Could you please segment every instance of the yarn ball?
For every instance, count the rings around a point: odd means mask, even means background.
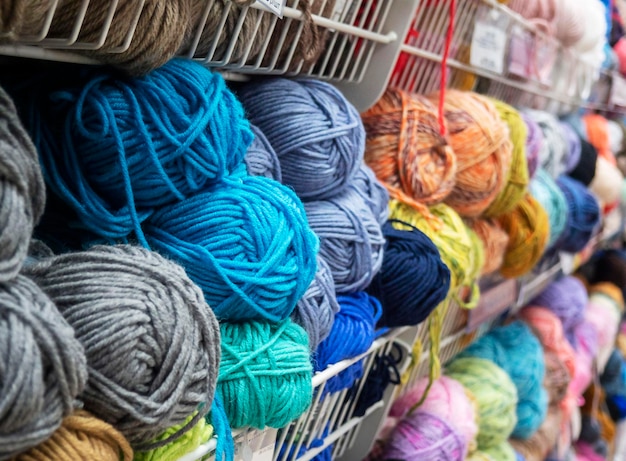
[[[430,205],[441,202],[451,193],[455,183],[457,164],[456,158],[445,137],[440,134],[437,110],[425,97],[396,89],[388,89],[376,104],[362,115],[367,136],[365,160],[389,191],[391,197],[409,205],[417,206],[421,204]]]
[[[553,247],[559,243],[568,225],[569,218],[568,211],[568,203],[564,194],[555,181],[544,169],[540,168],[533,179],[530,184],[530,191],[533,196],[541,205],[545,210],[549,218],[550,237],[548,243],[549,248]]]
[[[615,163],[615,157],[610,145],[608,122],[604,116],[594,113],[584,114],[582,119],[585,126],[588,140],[596,149],[598,153],[598,156],[604,158],[614,165]]]
[[[608,249],[597,254],[597,257],[593,258],[591,266],[593,272],[590,277],[589,281],[593,284],[606,283],[610,283],[615,287],[621,288],[622,294],[621,299],[618,294],[607,293],[623,306],[620,308],[623,309],[624,294],[626,293],[626,253],[620,250]]]
[[[527,127],[520,113],[511,106],[496,99],[492,99],[502,121],[507,123],[509,130],[509,136],[512,146],[512,152],[510,165],[505,185],[494,201],[485,211],[484,215],[488,217],[493,217],[501,215],[510,211],[522,200],[526,192],[529,181],[529,176],[526,152],[526,144],[528,136],[528,132]]]
[[[621,315],[614,302],[607,297],[601,294],[592,294],[590,296],[590,300],[585,312],[585,319],[594,326],[598,334],[598,343],[599,349],[597,355],[597,366],[600,371],[604,369],[613,349],[618,330]]]
[[[87,378],[85,353],[74,332],[53,303],[35,283],[24,276],[19,275],[9,284],[0,284],[0,366],[2,373],[0,386],[0,458],[9,459],[47,440],[60,427],[63,417],[70,415],[76,404],[75,400],[84,389]]]
[[[35,147],[22,125],[13,102],[4,90],[0,88],[0,166],[0,282],[5,282],[16,277],[26,257],[34,227],[42,216],[46,200],[44,183]]]
[[[319,253],[326,261],[331,269],[337,293],[348,293],[361,290],[367,287],[382,265],[383,257],[384,240],[380,224],[363,197],[352,188],[348,188],[345,192],[331,199],[304,203],[304,207],[310,227],[320,239],[320,246]]]
[[[373,171],[366,164],[362,164],[349,186],[362,197],[374,215],[377,219],[379,224],[383,226],[387,220],[389,215],[389,193],[379,180],[376,177]]]
[[[509,441],[506,440],[498,444],[483,448],[481,451],[490,457],[495,460],[502,461],[517,461],[517,457],[515,451]]]
[[[476,438],[478,431],[476,416],[476,407],[474,402],[459,382],[446,376],[442,376],[431,383],[428,378],[422,378],[412,388],[393,403],[389,415],[394,418],[403,418],[423,398],[424,394],[428,389],[427,396],[421,404],[416,408],[416,412],[434,415],[448,422],[462,435],[464,443],[471,452],[476,448]]]
[[[457,160],[457,169],[456,184],[451,194],[447,197],[446,202],[462,216],[475,217],[483,213],[492,203],[505,186],[511,162],[513,147],[509,137],[509,130],[507,124],[501,120],[497,109],[488,98],[474,93],[449,90],[445,93],[444,112],[447,121],[450,142]],[[438,101],[439,95],[435,94],[429,97],[434,101]]]
[[[491,361],[482,358],[466,357],[456,359],[446,366],[446,375],[458,381],[475,397],[478,407],[478,424],[479,429],[477,439],[479,449],[493,446],[503,442],[510,436],[517,423],[516,412],[516,406],[518,401],[517,390],[507,373]]]
[[[441,229],[437,226],[433,219],[398,201],[392,200],[390,204],[390,219],[396,219],[416,227],[429,237],[438,249],[442,260],[450,270],[451,277],[450,282],[450,291],[462,287],[478,288],[476,282],[484,264],[484,248],[471,237],[469,229],[455,211],[445,204],[439,204],[431,207],[430,211],[434,217],[439,219],[442,224]]]
[[[526,440],[510,439],[510,443],[515,450],[523,456],[526,461],[544,461],[550,452],[556,445],[562,425],[562,414],[558,407],[550,407],[546,417],[538,431],[531,437]]]
[[[601,218],[601,212],[599,204],[595,196],[580,182],[567,176],[560,176],[556,182],[565,197],[568,207],[568,224],[562,236],[560,244],[560,248],[565,251],[576,253],[584,249],[599,227]]]
[[[11,461],[61,461],[87,459],[102,461],[131,461],[138,458],[133,458],[133,451],[127,440],[115,428],[85,411],[79,410],[64,418],[61,425],[52,436],[37,446],[12,458]]]
[[[609,147],[612,153],[617,156],[621,152],[624,150],[624,131],[623,126],[619,123],[613,120],[607,120],[607,126],[609,142]]]
[[[450,288],[450,271],[443,261],[436,246],[423,232],[416,228],[397,221],[390,221],[383,228],[383,235],[386,241],[384,251],[383,264],[380,272],[376,275],[368,289],[369,293],[381,301],[383,312],[378,327],[391,327],[416,325],[424,321],[437,306],[446,298]]]
[[[583,185],[588,186],[592,183],[596,174],[596,171],[598,155],[597,151],[593,145],[581,138],[581,155],[580,160],[573,170],[568,173],[569,176],[581,182]]]
[[[147,241],[151,247],[179,262],[185,269],[189,276],[202,290],[206,300],[220,320],[266,319],[270,321],[279,321],[289,316],[315,276],[318,241],[307,222],[303,206],[292,190],[264,177],[228,178],[212,188],[180,202],[158,209],[144,226]]]
[[[528,193],[513,211],[498,218],[498,222],[509,237],[509,240],[500,273],[505,277],[512,278],[521,276],[531,271],[541,258],[548,243],[550,232],[550,226],[549,217],[542,205]]]
[[[310,352],[307,333],[300,327],[288,319],[278,323],[262,322],[222,323],[220,327],[222,342],[222,351],[218,384],[217,388],[222,398],[228,420],[234,429],[248,426],[260,429],[267,427],[282,428],[302,414],[310,406],[313,392],[312,383],[312,367],[309,357]]]
[[[437,460],[464,461],[467,453],[467,446],[461,434],[446,420],[436,415],[419,411],[408,416],[399,422],[386,445],[382,459],[391,461],[396,460],[416,461],[421,460]]]
[[[248,173],[254,176],[261,176],[273,179],[282,183],[282,175],[280,167],[280,163],[277,155],[273,148],[265,136],[258,127],[251,125],[250,127],[254,135],[254,139],[248,148],[244,158]]]
[[[607,396],[626,396],[626,362],[620,351],[614,349],[611,353],[605,368],[600,377],[600,382],[604,391]]]
[[[598,157],[596,167],[595,176],[589,186],[590,191],[596,195],[601,205],[605,207],[609,205],[613,205],[619,201],[621,197],[621,189],[624,181],[624,177],[619,169],[603,157]]]
[[[492,219],[472,219],[466,221],[468,225],[475,233],[481,241],[485,251],[485,262],[481,274],[486,275],[496,272],[502,266],[509,241],[509,237],[498,222]]]
[[[571,383],[571,390],[574,395],[581,396],[593,380],[594,362],[599,350],[598,339],[598,333],[594,325],[585,320],[576,327],[574,331],[575,350],[577,367]]]
[[[293,188],[303,200],[319,200],[333,197],[344,191],[359,169],[365,148],[365,133],[361,119],[355,107],[331,84],[316,80],[292,80],[281,78],[272,78],[244,85],[237,93],[245,108],[250,121],[261,129],[276,152],[280,161],[283,183]]]
[[[567,160],[568,146],[563,136],[562,129],[558,119],[553,115],[547,112],[534,110],[527,110],[526,112],[539,126],[543,135],[545,148],[540,152],[539,164],[547,172],[550,177],[555,178],[565,172]]]
[[[318,256],[317,261],[317,270],[315,277],[302,297],[296,304],[296,308],[291,317],[294,322],[302,327],[307,332],[311,349],[315,350],[320,343],[330,334],[334,319],[340,308],[335,295],[335,287],[330,268],[323,258]]]
[[[87,251],[61,255],[43,260],[26,268],[27,274],[31,275],[57,305],[69,324],[75,329],[77,339],[84,345],[89,375],[86,388],[81,397],[87,410],[115,427],[138,449],[154,449],[150,442],[168,428],[182,422],[202,404],[205,412],[211,408],[220,357],[220,340],[217,321],[205,301],[199,288],[188,278],[183,269],[155,253],[139,247],[125,246],[95,246]],[[170,437],[169,442],[180,436],[205,414],[199,413],[191,423]]]
[[[486,453],[478,450],[469,454],[467,458],[466,457],[466,461],[496,461],[496,460]]]
[[[528,173],[530,178],[534,177],[534,175],[539,165],[539,159],[541,151],[545,148],[543,135],[540,127],[527,113],[522,113],[522,118],[526,125],[527,130],[526,149],[526,156]]]
[[[516,410],[517,420],[512,436],[518,438],[527,439],[539,428],[546,415],[548,403],[548,396],[543,386],[545,374],[545,365],[543,352],[541,344],[527,325],[520,321],[516,321],[508,325],[495,328],[463,351],[456,357],[473,357],[486,359],[496,364],[506,372],[516,386],[518,397],[518,401]]]
[[[546,373],[544,382],[544,386],[549,396],[550,407],[558,406],[562,402],[566,396],[571,380],[568,368],[557,353],[549,350],[544,350],[544,356],[546,369]]]
[[[221,76],[192,61],[177,59],[144,77],[123,79],[111,72],[95,72],[85,83],[49,93],[30,104],[28,115],[32,135],[39,152],[45,177],[50,188],[78,215],[81,226],[108,240],[125,239],[133,230],[143,242],[140,226],[157,208],[183,200],[199,193],[237,168],[241,163],[253,137],[241,105],[227,87]]]
[[[565,167],[565,173],[568,173],[574,170],[581,160],[581,155],[582,151],[581,140],[577,133],[571,125],[565,122],[560,122],[560,126],[562,135],[567,147],[566,153],[564,161]]]

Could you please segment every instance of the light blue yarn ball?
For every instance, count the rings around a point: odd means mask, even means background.
[[[565,196],[554,180],[543,168],[539,168],[530,183],[529,188],[532,195],[542,206],[546,211],[549,217],[550,233],[548,248],[553,247],[558,244],[560,238],[564,233],[568,225],[568,219],[569,208]]]

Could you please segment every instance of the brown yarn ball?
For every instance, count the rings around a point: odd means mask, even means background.
[[[514,439],[509,440],[514,449],[519,453],[523,455],[526,461],[544,461],[557,442],[560,432],[562,420],[562,411],[557,407],[553,406],[548,409],[546,418],[536,433],[526,440]]]
[[[486,275],[490,274],[498,270],[502,265],[508,244],[509,240],[509,236],[503,229],[497,221],[490,219],[480,219],[468,219],[466,222],[470,228],[474,231],[482,242],[485,249],[485,262],[481,274]]]
[[[41,32],[43,27],[46,15],[52,5],[52,0],[10,0],[0,2],[0,43],[12,43],[18,40],[21,36],[28,35],[35,35]]]
[[[367,135],[365,161],[388,190],[391,197],[412,206],[417,204],[432,205],[442,202],[452,191],[455,184],[457,165],[456,158],[446,139],[440,134],[436,108],[424,97],[396,89],[388,89],[379,101],[361,116]]]
[[[456,186],[445,202],[465,217],[478,217],[489,207],[506,185],[513,152],[513,146],[510,140],[508,126],[501,118],[494,104],[486,97],[474,93],[448,89],[445,96],[444,111],[448,127],[450,143],[457,159],[457,167]],[[439,101],[439,93],[428,96],[433,101]]]
[[[117,461],[133,461],[133,451],[127,440],[115,429],[110,425],[98,419],[87,412],[80,410],[64,419],[61,426],[48,440],[26,452],[15,457],[10,461],[66,461],[70,460]]]
[[[546,371],[544,381],[544,385],[549,397],[549,403],[552,405],[558,405],[563,401],[566,395],[571,378],[567,367],[555,352],[544,350],[544,355]]]

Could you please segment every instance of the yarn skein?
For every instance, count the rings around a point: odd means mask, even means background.
[[[283,183],[293,188],[302,200],[317,200],[330,198],[343,192],[356,174],[363,158],[365,147],[365,132],[358,112],[337,89],[328,83],[316,80],[290,80],[282,78],[274,78],[244,85],[237,93],[243,104],[250,121],[261,129],[276,152],[280,160]]]
[[[398,221],[390,221],[383,228],[383,235],[386,241],[381,271],[376,275],[368,289],[369,293],[379,299],[384,309],[378,327],[391,327],[417,325],[425,320],[430,314],[447,296],[450,286],[450,271],[442,260],[435,244],[419,229]]]
[[[8,459],[45,441],[60,427],[63,417],[70,415],[74,409],[75,400],[84,389],[87,378],[85,352],[71,327],[52,302],[33,281],[19,274],[10,284],[0,284],[0,355],[2,374],[0,382],[0,459]]]
[[[222,341],[222,356],[218,384],[218,389],[223,401],[228,420],[234,429],[248,426],[262,429],[266,427],[282,428],[302,414],[311,405],[312,393],[312,366],[309,357],[309,345],[306,331],[288,319],[279,323],[259,322],[255,321],[232,324],[223,322],[220,326]]]
[[[544,421],[538,431],[530,438],[526,440],[514,439],[510,439],[510,443],[515,450],[523,455],[526,461],[544,461],[557,442],[562,424],[562,415],[560,410],[555,406],[551,406]]]
[[[487,275],[496,272],[502,265],[509,241],[509,237],[496,220],[486,219],[471,219],[466,221],[467,225],[473,230],[482,243],[485,250],[485,263],[480,274]]]
[[[310,227],[320,239],[320,246],[319,253],[329,265],[334,279],[336,289],[338,293],[348,293],[365,289],[382,266],[383,258],[384,240],[378,218],[372,212],[363,197],[352,188],[348,188],[344,193],[331,199],[321,201],[305,202],[304,207]]]
[[[504,187],[510,166],[513,147],[509,138],[509,131],[506,123],[502,121],[494,104],[487,98],[474,93],[449,90],[445,94],[444,112],[448,127],[450,142],[457,159],[456,184],[451,194],[444,201],[464,217],[476,217],[485,211],[497,197]],[[435,94],[428,97],[433,101],[438,101],[439,95]]]
[[[0,282],[11,280],[17,275],[27,254],[33,229],[43,214],[46,199],[44,183],[35,148],[19,119],[14,103],[2,88],[0,89],[0,159]]]
[[[66,254],[43,260],[24,269],[33,277],[57,305],[63,315],[76,332],[76,337],[84,345],[89,375],[87,386],[81,397],[86,409],[118,429],[137,450],[148,450],[169,443],[191,428],[210,408],[215,388],[219,363],[220,340],[217,321],[205,301],[199,288],[188,278],[183,269],[155,253],[141,247],[124,246],[94,246],[88,251]],[[204,413],[199,413],[189,423],[167,439],[153,442],[156,437],[169,428],[184,421],[199,405],[203,405]]]
[[[303,206],[292,190],[270,179],[261,177],[230,177],[210,189],[180,202],[156,210],[144,227],[146,238],[151,247],[179,262],[185,269],[189,276],[202,290],[206,300],[220,320],[266,319],[270,321],[279,321],[289,316],[315,276],[318,241],[307,222]]]
[[[564,122],[560,122],[560,125],[563,137],[566,142],[567,147],[565,161],[565,173],[569,173],[574,170],[581,160],[582,149],[581,140],[580,138],[574,129],[570,124]]]
[[[378,221],[381,227],[385,224],[389,215],[389,194],[385,188],[376,177],[373,171],[366,164],[362,164],[349,186],[362,197]]]
[[[599,227],[601,218],[601,212],[599,204],[595,196],[581,183],[567,176],[560,176],[557,180],[557,184],[565,197],[568,207],[568,224],[562,236],[560,246],[562,250],[574,253],[576,253],[584,249]]]
[[[271,145],[265,136],[258,127],[251,125],[250,127],[254,135],[254,139],[248,149],[245,155],[244,160],[249,174],[255,176],[261,176],[273,179],[278,182],[282,182],[282,174],[280,168],[280,163],[276,153]]]
[[[526,112],[539,126],[543,135],[545,148],[540,151],[540,165],[550,177],[555,178],[565,172],[568,147],[564,138],[561,126],[557,118],[547,112],[532,110],[526,110]]]
[[[362,115],[367,137],[365,160],[388,190],[391,197],[409,205],[420,208],[424,205],[432,205],[443,201],[451,192],[455,184],[457,165],[456,158],[445,138],[439,132],[437,109],[426,98],[395,89],[388,89],[376,104]]]
[[[593,145],[581,138],[581,153],[580,160],[573,170],[568,173],[569,176],[579,181],[585,186],[589,186],[592,182],[596,174],[597,161],[598,155],[597,151]]]
[[[527,130],[526,151],[527,167],[530,179],[532,179],[539,165],[540,152],[545,148],[543,135],[539,126],[528,114],[522,112],[522,118],[526,125]]]
[[[516,461],[517,457],[513,448],[509,441],[506,440],[497,444],[481,449],[482,452],[490,457],[494,460],[503,461]]]
[[[544,356],[546,369],[546,373],[544,382],[544,386],[549,396],[550,408],[557,406],[563,401],[566,396],[571,380],[568,368],[561,358],[556,352],[548,350],[544,350]]]
[[[596,165],[595,175],[589,186],[590,191],[596,195],[602,207],[613,206],[620,200],[621,194],[621,188],[624,181],[624,177],[619,169],[603,157],[598,157]]]
[[[542,168],[540,168],[533,179],[530,184],[530,191],[533,196],[541,205],[545,210],[549,218],[549,227],[550,231],[548,245],[549,248],[553,247],[559,243],[568,225],[568,204],[565,196],[552,177]]]

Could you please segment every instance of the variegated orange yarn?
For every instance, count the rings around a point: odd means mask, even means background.
[[[457,159],[457,172],[456,185],[445,201],[463,217],[476,217],[482,214],[492,203],[505,186],[512,156],[512,144],[509,138],[509,130],[507,124],[502,121],[494,104],[486,97],[474,93],[448,89],[445,96],[444,111],[447,123],[450,142]],[[438,100],[439,93],[428,96],[432,100]]]
[[[482,275],[490,274],[496,271],[501,267],[509,240],[509,235],[505,232],[497,221],[490,219],[483,219],[477,218],[466,220],[467,224],[476,234],[483,244],[485,251],[485,263],[482,270]]]
[[[583,119],[586,129],[588,140],[596,149],[598,151],[598,155],[609,161],[615,167],[617,164],[616,158],[610,147],[610,139],[607,119],[599,114],[588,114],[583,117]]]
[[[426,98],[396,89],[388,89],[376,105],[362,115],[367,137],[365,160],[388,190],[392,198],[417,208],[442,202],[454,188],[456,173],[456,159],[446,139],[440,134],[436,109]]]

